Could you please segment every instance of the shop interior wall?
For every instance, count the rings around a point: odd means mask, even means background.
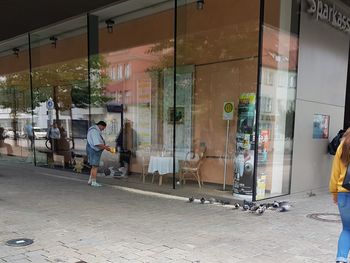
[[[207,146],[207,158],[203,164],[201,172],[204,182],[223,184],[226,131],[226,123],[223,119],[223,102],[228,101],[233,101],[236,108],[234,118],[230,123],[230,129],[228,145],[229,160],[227,170],[227,184],[232,184],[233,176],[233,161],[235,149],[238,98],[243,93],[256,93],[257,84],[259,16],[259,1],[235,1],[223,0],[219,3],[213,0],[205,2],[205,8],[198,12],[194,4],[178,10],[178,40],[183,41],[185,48],[178,49],[177,65],[195,65],[194,112],[193,131],[195,143],[204,142]],[[185,47],[199,47],[196,50]]]
[[[292,179],[291,192],[297,192],[327,186],[331,169],[332,156],[327,154],[327,144],[343,126],[344,108],[347,74],[349,42],[349,35],[335,29],[329,25],[315,19],[305,12],[305,0],[302,4],[299,47],[299,59],[297,89],[297,98],[295,118],[294,146],[292,172]],[[322,114],[330,116],[330,120],[329,139],[313,139],[313,120],[314,114]]]
[[[87,38],[86,34],[81,34],[76,36],[64,39],[60,39],[57,41],[56,48],[49,44],[40,45],[39,47],[32,47],[32,66],[33,68],[51,65],[69,61],[81,58],[87,58]],[[39,37],[36,39],[35,35],[31,37],[34,45],[39,40],[39,44],[42,39]]]
[[[18,56],[17,56],[13,54],[0,57],[0,75],[4,75],[14,73],[16,72],[27,71],[29,72],[29,54],[28,50],[24,50],[26,51],[20,51]]]
[[[226,123],[222,118],[222,105],[229,97],[237,107],[238,99],[240,93],[256,92],[256,79],[251,75],[257,72],[258,63],[257,58],[249,60],[234,61],[223,63],[213,64],[205,66],[198,66],[196,69],[196,93],[194,109],[195,114],[194,127],[194,141],[205,142],[207,146],[207,158],[203,165],[202,172],[203,180],[207,182],[219,183],[223,183],[224,167],[224,159],[226,136]],[[228,151],[230,160],[235,156],[235,145],[237,125],[237,111],[233,120],[230,122],[229,147]],[[227,168],[227,183],[232,185],[233,179],[233,163],[229,160]]]

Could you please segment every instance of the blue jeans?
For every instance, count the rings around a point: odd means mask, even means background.
[[[344,262],[348,262],[347,260],[350,248],[350,192],[342,192],[338,193],[338,206],[340,213],[343,229],[340,235],[338,243],[338,248],[336,261]]]

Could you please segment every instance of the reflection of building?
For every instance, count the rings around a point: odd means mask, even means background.
[[[235,164],[236,150],[240,147],[251,151],[252,159],[248,166],[253,169],[251,182],[253,198],[259,191],[259,198],[281,195],[327,185],[330,162],[325,153],[327,139],[312,139],[313,118],[315,114],[330,116],[330,137],[343,125],[348,57],[348,36],[339,30],[317,20],[305,11],[309,1],[265,1],[264,17],[260,17],[260,1],[206,0],[203,9],[197,9],[196,1],[178,2],[176,33],[174,25],[174,1],[151,0],[141,5],[131,0],[113,6],[90,12],[88,27],[85,15],[58,25],[33,32],[30,54],[32,65],[32,80],[28,82],[29,62],[28,38],[23,36],[0,43],[0,93],[0,104],[7,115],[7,125],[22,127],[17,121],[28,118],[24,113],[34,108],[33,122],[45,128],[50,115],[43,104],[51,97],[56,103],[51,118],[64,120],[68,136],[74,143],[72,147],[79,155],[84,155],[84,122],[105,119],[108,124],[105,134],[108,143],[113,145],[120,129],[122,112],[128,128],[124,138],[132,151],[131,172],[139,174],[144,166],[145,152],[152,155],[160,151],[167,155],[175,153],[175,162],[184,158],[189,150],[198,150],[199,145],[206,147],[206,155],[201,165],[201,177],[206,185],[223,184],[225,146],[226,140],[226,123],[221,116],[224,101],[233,101],[235,106],[234,118],[229,125],[228,159],[226,184],[233,185],[233,171],[242,170],[242,161],[238,170]],[[246,113],[239,105],[243,94],[255,94],[256,102]],[[107,111],[107,104],[123,105],[123,112]],[[13,91],[28,95],[16,104]],[[106,30],[106,19],[115,19],[113,30]],[[46,152],[39,141],[36,145],[39,158]],[[54,33],[58,36],[59,42],[53,47],[49,39]],[[339,8],[348,11],[349,7],[336,0],[332,0]],[[81,136],[72,136],[78,122]],[[12,46],[20,46],[18,56],[13,54]],[[44,157],[38,164],[48,165]],[[321,164],[315,168],[314,163]]]
[[[113,98],[116,103],[125,105],[125,112],[124,117],[127,119],[132,121],[134,128],[138,134],[136,144],[140,146],[150,146],[151,142],[151,91],[152,85],[151,70],[157,60],[157,55],[148,53],[152,46],[147,45],[121,51],[108,53],[104,54],[109,65],[107,71],[111,80],[106,87],[106,94]],[[119,131],[120,127],[116,127],[116,135]],[[111,120],[115,120],[115,116],[110,116]]]

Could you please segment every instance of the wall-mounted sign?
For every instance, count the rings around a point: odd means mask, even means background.
[[[314,114],[313,125],[313,139],[328,139],[329,135],[329,126],[330,116],[328,115],[318,114]]]
[[[232,102],[224,102],[223,111],[223,120],[231,120],[233,119],[234,107],[234,103]]]
[[[335,28],[341,31],[348,33],[350,33],[350,17],[346,15],[336,7],[334,3],[331,5],[327,3],[323,0],[306,0],[308,6],[306,11],[310,14],[315,16],[316,20],[320,20],[325,22],[329,24]]]
[[[54,103],[52,99],[50,98],[49,98],[46,103],[46,106],[48,110],[52,110],[54,107]]]

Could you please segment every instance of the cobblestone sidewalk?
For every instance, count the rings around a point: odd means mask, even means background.
[[[314,213],[337,213],[337,209],[331,202],[330,196],[325,190],[316,192],[316,196],[308,197],[306,193],[284,197],[283,200],[288,200],[294,205],[290,212],[283,213],[275,211],[268,211],[261,216],[239,210],[233,210],[229,207],[191,203],[187,203],[179,198],[165,198],[129,192],[110,186],[91,188],[84,182],[51,174],[51,170],[22,166],[13,167],[0,165],[0,262],[22,263],[61,262],[73,263],[78,262],[98,263],[111,262],[135,262],[186,263],[190,262],[267,263],[334,262],[337,239],[341,226],[340,222],[327,222],[308,218],[307,215]],[[6,241],[15,238],[33,238],[35,243],[26,247],[12,247],[4,245]]]

